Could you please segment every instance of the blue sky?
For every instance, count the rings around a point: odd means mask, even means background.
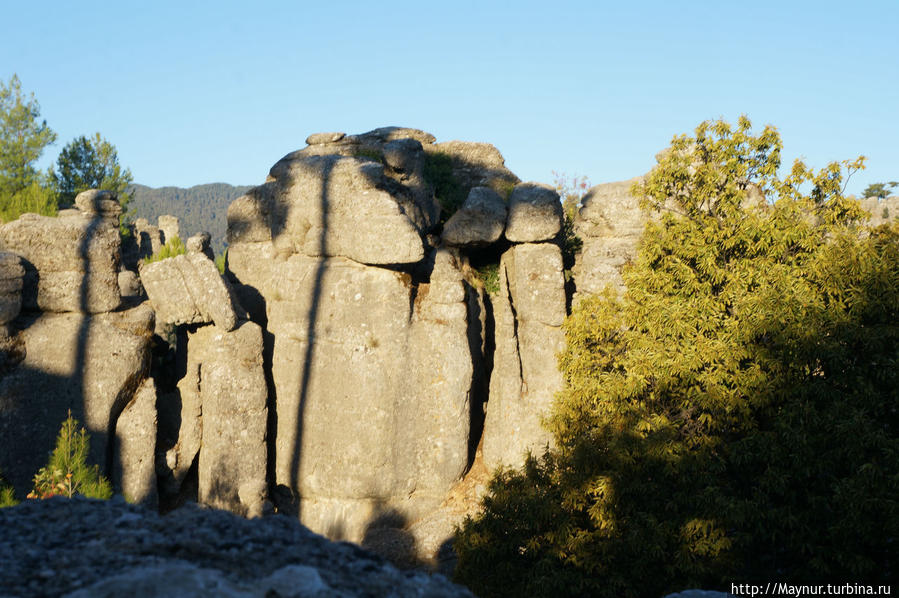
[[[41,103],[42,116],[60,137],[40,161],[47,167],[71,138],[98,131],[118,148],[120,159],[142,184],[187,186],[210,182],[260,184],[272,164],[317,131],[361,132],[385,125],[411,126],[432,132],[440,141],[456,139],[494,143],[521,179],[550,182],[553,170],[588,176],[593,183],[626,179],[646,172],[673,135],[690,131],[703,119],[748,115],[757,127],[772,123],[782,132],[787,160],[800,156],[817,168],[831,161],[868,155],[868,169],[854,176],[847,191],[855,193],[871,182],[899,180],[899,0],[709,2],[482,2],[167,2],[4,3],[0,25],[0,77],[6,82],[14,72]]]

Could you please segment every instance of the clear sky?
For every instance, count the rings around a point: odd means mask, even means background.
[[[303,146],[308,134],[324,130],[357,133],[390,124],[422,128],[439,138],[490,142],[499,148],[511,169],[523,179],[550,182],[553,170],[588,176],[593,183],[621,180],[645,173],[674,134],[691,131],[701,120],[747,114],[756,126],[775,124],[782,134],[787,160],[802,156],[815,168],[830,161],[868,155],[868,169],[854,176],[847,191],[856,193],[869,183],[899,179],[899,0],[632,1],[400,2],[245,2],[217,1],[93,2],[28,2],[3,0],[0,23],[0,79],[18,73],[24,89],[36,95],[44,117],[60,138],[40,161],[47,167],[71,138],[98,131],[118,148],[121,163],[131,168],[136,182],[154,186],[210,183],[259,184],[279,157]]]

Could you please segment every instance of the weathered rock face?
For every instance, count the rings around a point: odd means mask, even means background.
[[[116,425],[117,456],[114,466],[113,481],[115,486],[129,502],[140,503],[153,508],[157,503],[157,479],[155,463],[157,431],[156,388],[152,378],[147,378],[141,384],[118,418]]]
[[[162,239],[163,243],[167,243],[176,237],[180,237],[180,227],[178,218],[171,215],[160,215],[157,220],[158,227],[162,235]]]
[[[178,325],[214,322],[218,326],[226,330],[233,330],[243,315],[243,311],[229,284],[222,278],[213,262],[205,254],[192,252],[144,265],[139,269],[142,283],[161,323]]]
[[[119,417],[132,401],[137,390],[147,375],[150,357],[149,344],[153,328],[153,312],[148,306],[143,305],[129,310],[90,316],[77,313],[45,313],[20,317],[11,324],[12,331],[21,350],[0,382],[0,468],[22,496],[30,489],[32,476],[45,464],[48,452],[53,449],[57,432],[68,411],[85,426],[92,435],[91,462],[99,464],[104,471],[110,471],[115,453],[111,444]],[[131,480],[124,480],[122,485],[130,487]]]
[[[261,598],[271,596],[423,596],[435,598],[473,597],[467,589],[448,582],[444,577],[413,571],[401,571],[366,551],[345,543],[331,543],[287,517],[277,516],[246,520],[226,512],[194,507],[181,508],[164,517],[119,500],[93,501],[77,497],[73,499],[54,498],[0,510],[0,591],[13,596],[69,596],[73,598],[97,598],[130,595],[152,598],[225,596],[235,598]]]
[[[575,223],[575,232],[583,240],[583,247],[573,270],[578,293],[594,294],[599,293],[608,285],[620,293],[624,291],[620,268],[636,257],[637,247],[649,215],[641,210],[638,199],[631,195],[630,189],[640,178],[603,184],[591,188],[584,198]]]
[[[481,186],[491,188],[504,198],[508,196],[512,188],[519,182],[519,178],[505,167],[505,162],[503,157],[496,147],[487,143],[456,141],[450,141],[423,145],[425,151],[432,155],[442,155],[449,158],[452,166],[452,174],[466,197],[472,188]]]
[[[122,209],[115,193],[105,190],[98,190],[94,189],[85,191],[78,194],[75,199],[75,205],[79,208],[82,213],[92,218],[100,218],[105,226],[111,228],[118,229],[119,225],[119,220],[122,213]]]
[[[273,371],[278,411],[276,481],[299,492],[302,519],[315,529],[327,532],[342,527],[344,537],[359,539],[363,527],[378,507],[390,504],[410,515],[440,501],[448,488],[461,477],[467,463],[471,361],[466,334],[466,311],[461,276],[446,254],[438,260],[430,285],[411,286],[410,276],[337,258],[324,260],[295,255],[279,266],[268,311],[268,328],[275,335]]]
[[[896,220],[899,216],[899,196],[891,196],[881,199],[874,197],[861,199],[860,202],[863,209],[870,213],[870,217],[868,223],[873,226],[876,226]]]
[[[117,273],[119,264],[119,232],[98,216],[91,217],[73,210],[71,215],[55,218],[26,214],[14,221],[0,226],[0,250],[16,253],[24,258],[25,274],[23,292],[24,309],[58,312],[77,312],[96,313],[114,310],[120,303]]]
[[[228,212],[229,243],[271,241],[280,253],[327,257],[343,255],[361,263],[376,264],[415,263],[424,257],[422,241],[418,230],[394,196],[381,188],[387,184],[383,166],[367,159],[329,155],[323,156],[307,156],[295,153],[282,158],[271,170],[273,181],[255,189],[230,205]]]
[[[562,382],[555,357],[564,348],[564,337],[561,328],[565,315],[565,295],[561,252],[558,246],[550,244],[524,244],[514,246],[503,255],[500,265],[500,291],[494,300],[496,350],[484,431],[483,450],[484,462],[490,470],[499,465],[520,467],[528,450],[539,455],[552,438],[542,426],[541,420],[549,411],[555,393],[561,389]]]
[[[20,257],[14,253],[0,252],[0,325],[9,323],[17,317],[21,311],[23,282],[25,271]]]
[[[558,193],[551,186],[535,183],[521,183],[514,188],[509,198],[509,209],[505,235],[507,239],[513,242],[536,242],[549,240],[556,236],[561,228],[563,211]]]
[[[507,215],[507,209],[505,203],[498,193],[487,187],[475,187],[471,191],[462,207],[446,222],[443,229],[442,238],[445,243],[452,246],[481,247],[489,245],[497,241],[503,233]]]

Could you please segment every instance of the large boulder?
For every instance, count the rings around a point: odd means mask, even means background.
[[[198,498],[200,502],[247,516],[260,516],[266,496],[266,461],[267,390],[262,360],[262,332],[259,326],[251,322],[242,322],[238,328],[229,332],[216,326],[205,326],[188,335],[188,374],[180,387],[193,396],[201,411],[198,471]]]
[[[271,241],[280,252],[322,257],[344,256],[366,264],[392,264],[413,263],[423,259],[424,251],[419,230],[401,206],[395,194],[383,189],[387,184],[383,165],[368,159],[335,155],[309,156],[296,151],[276,163],[271,170],[272,181],[254,189],[231,204],[228,211],[228,243]]]
[[[129,502],[144,504],[151,507],[156,506],[158,498],[156,469],[155,465],[157,430],[157,396],[155,384],[152,378],[147,378],[141,384],[118,418],[116,425],[116,435],[117,439],[116,452],[118,457],[114,465],[113,480],[116,491],[121,493]]]
[[[520,182],[519,178],[506,167],[504,158],[496,147],[488,143],[459,141],[454,140],[445,142],[423,145],[432,164],[439,168],[444,159],[448,161],[453,178],[463,199],[467,196],[471,189],[479,186],[491,188],[505,199],[516,184]]]
[[[0,252],[0,325],[7,324],[16,318],[21,311],[23,282],[25,271],[20,257],[14,253]]]
[[[504,231],[507,214],[507,209],[505,203],[500,195],[488,187],[474,187],[469,194],[461,208],[445,223],[442,234],[442,240],[450,246],[471,247],[481,247],[489,245],[497,241]]]
[[[506,238],[513,242],[536,242],[549,240],[555,237],[561,229],[563,213],[559,195],[553,188],[548,185],[537,183],[522,183],[514,187],[509,197],[508,216],[505,233]]]
[[[630,193],[631,187],[642,178],[636,178],[625,181],[602,184],[592,187],[584,197],[575,222],[575,231],[584,244],[577,258],[573,273],[578,294],[598,294],[607,286],[622,294],[625,289],[621,275],[622,267],[635,258],[639,241],[650,215],[640,208],[639,200]]]
[[[566,304],[561,252],[558,246],[551,244],[524,244],[514,246],[503,254],[500,265],[500,291],[493,299],[496,345],[484,431],[483,448],[484,462],[490,470],[501,465],[515,467],[522,465],[527,450],[539,455],[552,440],[542,424],[543,417],[548,415],[555,393],[561,389],[562,381],[557,364],[557,355],[564,347],[564,337],[561,327],[566,314]]]
[[[203,598],[220,595],[231,598],[417,596],[433,598],[474,598],[468,590],[447,581],[443,576],[417,571],[401,571],[380,558],[350,544],[329,542],[287,517],[275,516],[247,520],[229,513],[195,506],[178,509],[164,516],[120,500],[98,501],[77,497],[73,499],[51,498],[0,510],[0,593],[11,596],[67,596],[71,598],[100,598],[126,596],[138,598]]]
[[[78,312],[95,313],[111,311],[120,305],[118,278],[120,241],[118,229],[112,227],[100,216],[92,217],[79,211],[73,211],[69,216],[55,218],[25,213],[19,219],[0,226],[0,250],[16,253],[24,258],[25,274],[23,292],[23,309],[57,312]]]
[[[122,212],[122,208],[115,193],[107,190],[101,190],[93,189],[79,193],[75,199],[75,205],[83,213],[91,218],[98,218],[102,221],[103,225],[118,230],[120,219]]]
[[[55,444],[56,436],[69,411],[87,428],[92,437],[90,460],[110,476],[117,458],[114,443],[117,421],[134,397],[148,373],[150,362],[150,343],[154,321],[153,311],[145,303],[130,310],[88,316],[80,313],[45,314],[19,317],[11,326],[21,350],[0,379],[0,468],[22,496],[30,489],[32,476],[46,461]]]
[[[440,254],[435,263],[430,284],[413,285],[409,275],[362,265],[343,258],[319,259],[294,255],[278,266],[276,277],[263,287],[271,289],[268,301],[268,327],[274,336],[273,375],[277,398],[276,481],[300,496],[300,514],[303,521],[318,531],[358,540],[377,510],[390,507],[410,518],[439,504],[449,487],[463,475],[467,462],[472,365],[467,336],[467,313],[461,275],[450,254]]]
[[[223,279],[213,261],[202,253],[191,252],[144,265],[140,268],[141,281],[150,301],[157,313],[157,319],[163,324],[200,324],[213,322],[224,330],[233,330],[237,325],[238,320],[245,315],[230,285]]]

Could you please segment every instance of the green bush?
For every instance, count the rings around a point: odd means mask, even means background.
[[[179,255],[182,255],[186,253],[186,249],[181,239],[177,236],[173,236],[160,250],[151,256],[144,259],[144,263],[148,264]]]
[[[467,197],[464,188],[456,179],[453,173],[453,160],[451,156],[445,153],[437,152],[428,152],[425,157],[424,178],[434,189],[434,193],[441,208],[441,224],[445,223],[463,204]]]
[[[56,195],[52,190],[34,181],[28,186],[10,196],[0,195],[0,222],[9,222],[18,218],[25,213],[33,213],[48,216],[55,216],[58,211]]]
[[[564,325],[568,346],[559,359],[565,382],[550,423],[558,448],[519,471],[503,471],[492,481],[482,516],[467,521],[457,533],[458,579],[482,596],[659,596],[688,587],[729,589],[731,583],[775,580],[798,583],[831,580],[890,581],[899,561],[899,448],[896,405],[899,390],[899,228],[885,226],[860,235],[860,204],[841,195],[843,168],[834,163],[815,173],[798,161],[785,179],[777,177],[782,142],[773,127],[754,137],[744,117],[735,129],[722,121],[702,123],[693,137],[679,136],[643,185],[633,189],[660,218],[647,226],[635,263],[623,273],[628,291],[621,299],[611,292],[581,301]],[[759,185],[769,202],[758,205],[747,201],[748,183]],[[862,160],[842,164],[851,171],[862,166]]]
[[[60,430],[55,448],[47,465],[39,470],[34,479],[34,489],[27,497],[43,499],[59,495],[71,498],[75,493],[91,498],[109,499],[112,495],[111,485],[99,472],[99,467],[86,465],[90,444],[88,434],[69,413]]]
[[[224,275],[227,262],[227,247],[223,253],[215,257],[215,264],[220,274]]]

